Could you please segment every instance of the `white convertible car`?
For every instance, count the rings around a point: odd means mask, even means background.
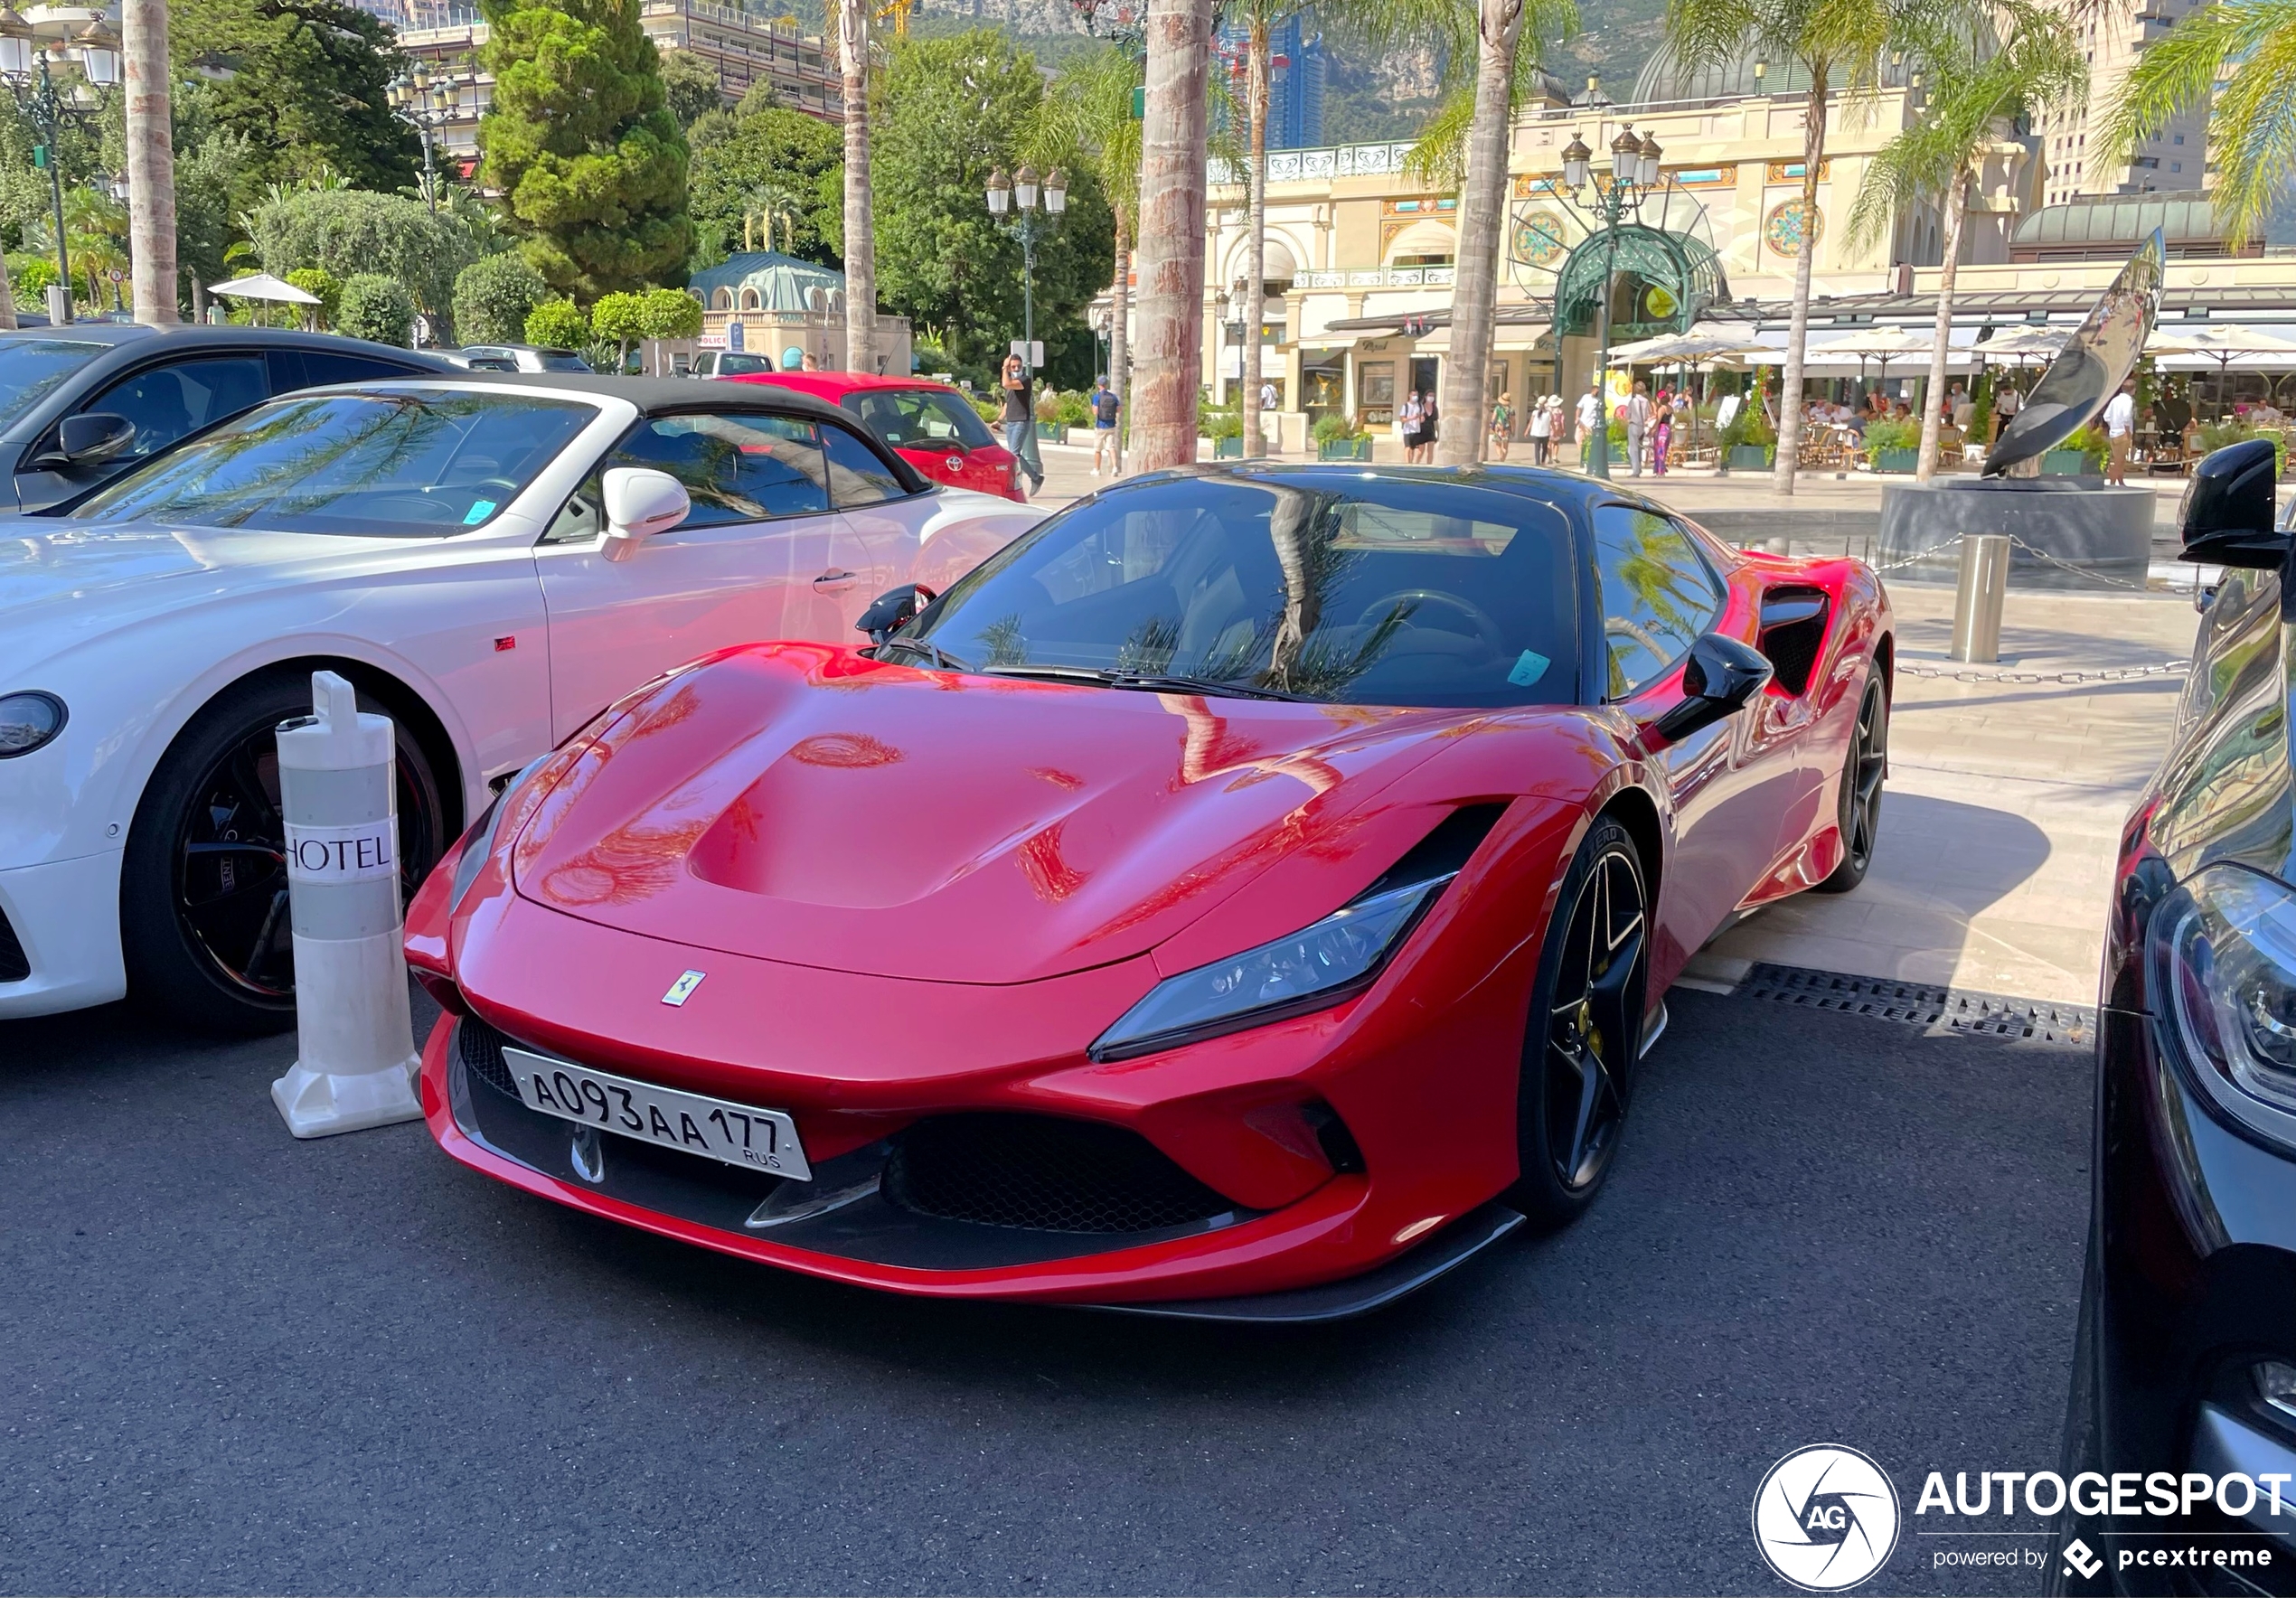
[[[927,483],[834,408],[775,387],[520,374],[400,381],[312,391],[267,404],[144,467],[61,517],[0,523],[0,1018],[63,1010],[126,995],[207,1027],[268,1030],[292,1020],[293,982],[273,729],[309,708],[312,670],[341,671],[399,727],[399,829],[409,891],[499,784],[629,691],[683,661],[730,644],[774,637],[858,643],[852,624],[876,595],[908,579],[938,588],[1040,519],[1030,507]]]

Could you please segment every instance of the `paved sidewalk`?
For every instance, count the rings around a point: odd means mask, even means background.
[[[2083,1004],[2095,1000],[2113,870],[2121,828],[2167,744],[2184,675],[2077,685],[1960,682],[1916,677],[1906,666],[1953,667],[1946,659],[1953,595],[1947,588],[1902,585],[1890,588],[1899,624],[1900,660],[1881,838],[1867,883],[1849,896],[1805,894],[1754,915],[1717,937],[1698,962],[1700,973],[1732,980],[1754,960]],[[2159,663],[2189,655],[2197,621],[2190,601],[2169,597],[2089,597],[2011,591],[2007,603],[2000,663],[1977,672],[2091,671]]]

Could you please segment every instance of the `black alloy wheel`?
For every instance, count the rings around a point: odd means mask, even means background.
[[[1863,882],[1870,867],[1878,836],[1884,781],[1887,774],[1887,701],[1879,682],[1871,682],[1866,689],[1847,755],[1840,786],[1839,824],[1844,845],[1843,857],[1832,873],[1815,887],[1819,892],[1840,893],[1852,890]]]
[[[1641,1048],[1647,989],[1649,930],[1647,892],[1639,851],[1624,826],[1605,817],[1591,828],[1566,877],[1549,934],[1527,1030],[1518,1109],[1520,1177],[1510,1199],[1535,1223],[1553,1229],[1571,1222],[1588,1207],[1607,1175],[1624,1125]]]
[[[121,915],[131,994],[175,1018],[212,1030],[259,1033],[284,1029],[294,1021],[294,972],[276,733],[278,722],[310,712],[308,677],[299,674],[263,676],[228,691],[193,720],[159,764],[139,805],[123,869]],[[402,896],[409,898],[449,841],[444,799],[426,750],[397,718],[397,796]],[[384,709],[362,694],[362,710]]]

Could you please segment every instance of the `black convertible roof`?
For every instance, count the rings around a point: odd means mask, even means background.
[[[649,415],[726,408],[763,410],[853,424],[852,415],[821,399],[775,385],[720,382],[713,380],[630,377],[596,373],[472,371],[456,370],[448,381],[559,391],[627,401]]]

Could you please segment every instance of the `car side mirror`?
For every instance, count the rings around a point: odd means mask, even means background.
[[[1772,663],[1751,645],[1722,634],[1708,632],[1695,640],[1683,672],[1684,699],[1656,719],[1650,729],[1668,744],[1675,743],[1743,710],[1770,682],[1774,672]]]
[[[2178,517],[2184,559],[2237,567],[2279,569],[2291,548],[2290,531],[2275,528],[2276,449],[2270,438],[2238,442],[2211,453],[2193,468]]]
[[[99,465],[114,458],[133,446],[137,430],[134,423],[116,413],[93,412],[67,417],[58,424],[57,447],[42,455],[35,465],[75,467]]]
[[[645,540],[680,526],[691,511],[691,498],[684,485],[668,473],[651,468],[614,467],[603,475],[602,497],[607,525],[601,550],[609,560],[626,560]]]
[[[907,625],[936,597],[935,590],[926,585],[910,583],[888,591],[875,599],[856,622],[856,629],[869,634],[872,646],[885,644],[898,629]]]

